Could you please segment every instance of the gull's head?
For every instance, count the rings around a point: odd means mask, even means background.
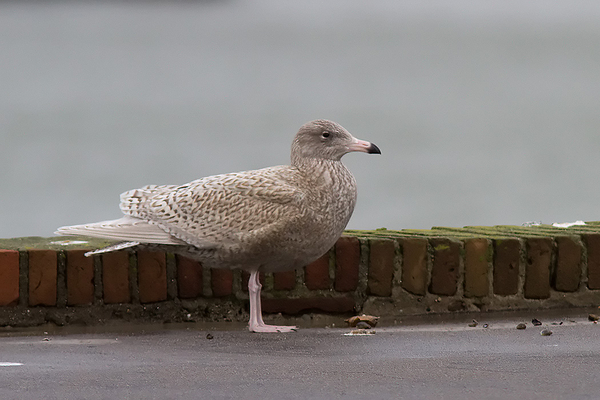
[[[355,138],[344,128],[340,125],[334,122],[326,120],[315,120],[305,124],[301,127],[296,135],[292,144],[292,164],[296,159],[303,158],[325,159],[339,161],[343,155],[354,151],[363,152],[371,154],[381,154],[380,150],[375,144]]]

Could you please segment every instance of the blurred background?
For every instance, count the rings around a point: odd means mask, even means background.
[[[357,137],[378,144],[383,155],[349,154],[343,159],[357,179],[360,198],[348,228],[363,229],[506,224],[600,220],[600,3],[593,1],[352,1],[217,0],[213,1],[174,1],[0,2],[0,237],[50,235],[59,226],[119,218],[119,193],[147,184],[178,184],[209,175],[288,163],[292,137],[303,122],[319,118],[336,120]]]

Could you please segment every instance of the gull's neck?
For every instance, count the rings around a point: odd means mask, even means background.
[[[336,160],[317,158],[311,158],[299,157],[292,161],[292,166],[298,169],[308,180],[313,182],[317,186],[327,185],[328,186],[339,187],[339,189],[344,189],[343,185],[349,185],[353,188],[355,184],[354,179],[350,172],[340,160]]]

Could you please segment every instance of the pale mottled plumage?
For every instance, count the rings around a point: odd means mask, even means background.
[[[356,184],[353,176],[340,161],[342,156],[352,150],[379,154],[379,149],[373,144],[355,139],[341,126],[331,121],[316,120],[302,126],[293,141],[290,166],[278,166],[256,170],[205,177],[180,186],[171,185],[161,186],[152,185],[122,193],[120,207],[125,216],[119,220],[60,228],[56,233],[70,235],[83,235],[129,241],[135,244],[151,244],[170,245],[172,251],[192,257],[212,268],[243,268],[255,274],[261,271],[271,272],[294,269],[305,266],[326,252],[341,235],[352,213],[356,200]]]

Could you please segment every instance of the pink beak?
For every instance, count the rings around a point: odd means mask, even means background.
[[[363,152],[371,154],[381,154],[381,152],[379,148],[374,144],[373,143],[357,139],[355,139],[355,141],[349,146],[348,147],[349,151],[356,151]]]

